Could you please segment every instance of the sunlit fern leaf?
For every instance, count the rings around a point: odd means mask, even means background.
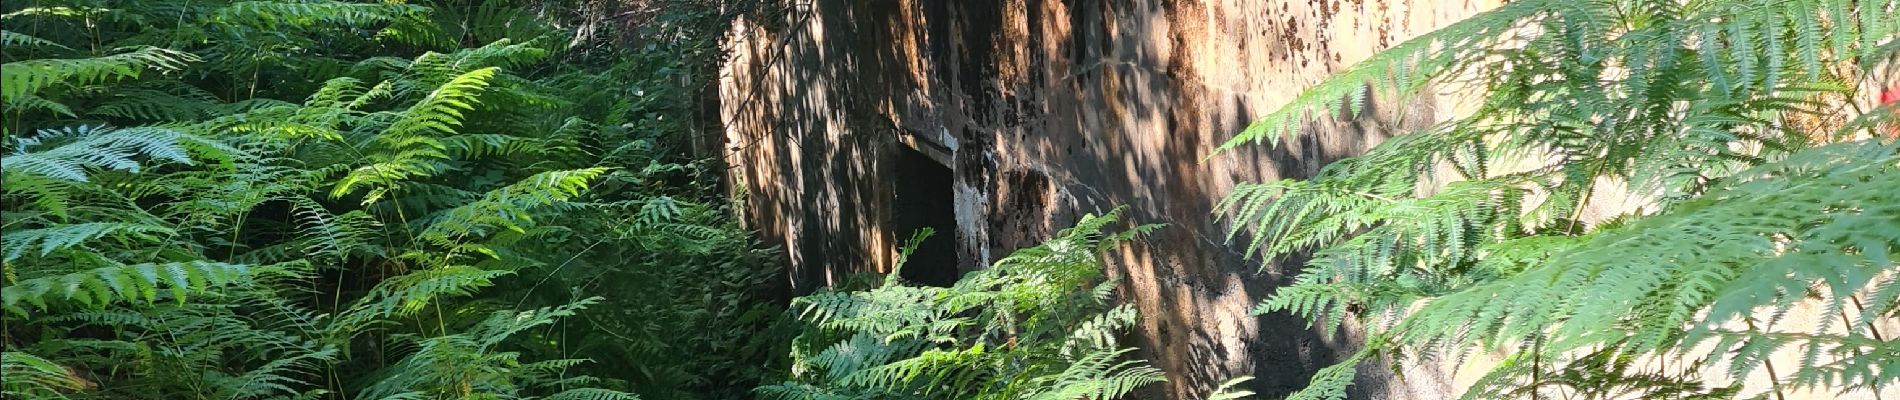
[[[1365,298],[1358,286],[1334,281],[1330,275],[1319,273],[1309,274],[1303,273],[1296,278],[1295,284],[1279,288],[1268,298],[1251,310],[1251,314],[1260,315],[1283,311],[1290,312],[1294,315],[1313,322],[1325,332],[1332,332],[1344,322],[1351,307]]]
[[[1040,400],[1088,399],[1095,400],[1119,399],[1143,386],[1165,381],[1161,371],[1138,361],[1117,361],[1133,349],[1091,352],[1075,360],[1065,369],[1055,376],[1040,378],[1047,386],[1026,398]]]
[[[6,397],[26,399],[66,399],[65,394],[89,388],[93,384],[67,368],[51,361],[28,353],[12,350],[0,352],[0,374],[5,375],[4,385],[0,385]]]
[[[396,115],[394,122],[376,136],[372,151],[379,153],[372,162],[353,169],[336,183],[330,193],[332,197],[341,197],[354,193],[361,187],[368,187],[373,190],[364,202],[372,203],[378,200],[398,182],[435,175],[440,170],[439,163],[448,159],[447,146],[442,143],[440,138],[454,135],[464,119],[464,113],[474,109],[478,98],[498,71],[495,67],[474,70],[459,75],[438,87],[421,100]]]
[[[485,348],[490,348],[499,344],[505,339],[532,328],[549,324],[560,318],[569,317],[584,309],[601,301],[601,297],[589,297],[558,306],[517,312],[498,311],[476,329],[471,332]]]
[[[669,196],[659,196],[647,200],[638,212],[636,221],[645,224],[654,224],[672,222],[677,218],[681,211],[679,203]]]
[[[574,170],[549,171],[536,174],[508,186],[492,190],[476,201],[446,211],[429,223],[428,228],[419,234],[419,238],[443,245],[451,245],[459,241],[489,233],[496,229],[519,231],[535,223],[529,211],[569,201],[582,195],[597,177],[609,171],[606,167]]]
[[[450,53],[428,53],[416,58],[405,66],[402,81],[410,84],[435,85],[453,81],[455,76],[469,72],[473,69],[508,68],[526,64],[547,56],[547,51],[530,43],[518,43],[512,40],[503,39],[478,47],[461,49]]]
[[[886,388],[897,391],[912,389],[929,389],[926,387],[917,387],[916,383],[925,382],[953,382],[958,380],[960,374],[968,374],[976,371],[976,364],[984,360],[984,346],[978,345],[970,348],[946,350],[930,349],[912,357],[892,361],[855,370],[839,378],[837,382],[842,385],[875,388]]]
[[[1403,42],[1362,61],[1303,91],[1288,105],[1255,121],[1239,134],[1219,147],[1220,152],[1251,142],[1266,141],[1277,144],[1281,138],[1292,133],[1309,118],[1331,118],[1339,115],[1342,105],[1350,104],[1354,114],[1360,109],[1369,86],[1374,89],[1389,88],[1395,93],[1404,94],[1412,92],[1430,80],[1461,67],[1456,61],[1471,59],[1481,54],[1495,41],[1516,29],[1520,21],[1554,11],[1552,8],[1587,10],[1586,2],[1532,1],[1517,1],[1482,13],[1427,34]]]
[[[1123,304],[1110,309],[1072,328],[1069,341],[1063,345],[1065,353],[1073,353],[1085,350],[1114,349],[1121,347],[1116,337],[1122,332],[1132,327],[1138,319],[1138,313],[1132,305]]]
[[[297,198],[292,201],[297,207],[295,214],[299,221],[302,238],[307,244],[304,250],[308,255],[326,258],[330,261],[340,263],[353,256],[378,252],[372,246],[372,242],[381,235],[380,222],[368,213],[361,210],[355,210],[339,215],[334,214],[319,204],[306,198]]]
[[[0,30],[0,45],[4,45],[10,49],[17,48],[49,48],[65,50],[70,50],[70,48],[60,44],[30,35],[4,30]]]
[[[243,155],[241,151],[212,140],[166,127],[113,128],[89,126],[79,126],[65,129],[42,131],[39,137],[19,140],[19,147],[11,154],[0,156],[0,170],[11,176],[15,174],[29,174],[64,180],[84,182],[88,180],[88,169],[140,171],[140,159],[187,164],[192,164],[194,155],[200,158],[229,159]],[[45,140],[70,140],[52,149],[37,149]]]
[[[793,379],[757,389],[767,398],[893,398],[994,399],[1050,398],[1055,399],[1116,399],[1137,388],[1162,380],[1160,371],[1125,357],[1129,349],[1116,347],[1111,336],[1135,322],[1132,307],[1109,307],[1103,294],[1101,253],[1152,228],[1148,225],[1112,234],[1107,227],[1118,221],[1122,208],[1103,215],[1089,215],[1041,245],[1017,251],[991,267],[967,274],[950,288],[909,286],[893,278],[870,290],[824,291],[795,299],[793,306],[811,330],[794,341]]]
[[[126,301],[154,302],[159,299],[160,290],[166,290],[170,298],[182,304],[193,294],[202,293],[227,285],[246,282],[261,274],[273,274],[281,270],[276,266],[257,266],[199,261],[105,267],[60,275],[23,279],[0,290],[0,297],[4,297],[4,306],[9,312],[24,316],[33,315],[25,306],[30,305],[39,310],[46,310],[59,303],[70,302],[90,307],[95,307]]]
[[[438,336],[417,338],[415,350],[387,367],[378,380],[360,393],[361,397],[380,398],[408,393],[431,393],[443,396],[492,396],[500,398],[521,397],[523,387],[512,379],[517,372],[532,373],[536,366],[521,364],[520,354],[495,348],[504,340],[533,328],[553,323],[558,318],[572,316],[578,311],[598,302],[600,298],[588,298],[558,306],[518,312],[502,310],[491,313],[489,317],[466,331]],[[581,396],[613,395],[617,391],[576,392]]]
[[[1401,343],[1418,344],[1460,338],[1447,346],[1505,342],[1541,331],[1554,335],[1546,345],[1552,352],[1604,343],[1624,343],[1628,352],[1643,354],[1692,347],[1711,337],[1730,338],[1717,348],[1744,350],[1728,360],[1734,371],[1747,372],[1765,363],[1761,349],[1785,346],[1837,346],[1867,332],[1860,321],[1850,327],[1855,334],[1840,339],[1809,337],[1800,339],[1754,338],[1718,334],[1723,324],[1749,317],[1750,312],[1802,300],[1800,294],[1815,286],[1839,294],[1873,293],[1878,288],[1879,276],[1896,272],[1890,255],[1900,244],[1900,232],[1882,222],[1900,215],[1900,206],[1885,189],[1900,185],[1893,174],[1900,164],[1892,145],[1863,142],[1829,146],[1803,152],[1737,175],[1719,190],[1660,215],[1590,235],[1587,241],[1522,274],[1431,301],[1397,329]],[[1696,273],[1701,266],[1744,269]],[[1630,315],[1677,316],[1657,319],[1629,319]],[[1606,339],[1602,326],[1621,326]],[[1845,384],[1868,385],[1872,382],[1834,380]],[[1795,374],[1824,373],[1802,369]],[[1679,337],[1685,324],[1692,328]],[[1885,305],[1875,313],[1893,310]]]
[[[1206,398],[1208,400],[1240,400],[1257,394],[1249,390],[1244,389],[1240,386],[1253,379],[1251,376],[1242,376],[1227,380],[1210,391]]]
[[[11,103],[14,99],[33,94],[45,88],[55,85],[84,85],[139,77],[146,70],[175,70],[197,59],[191,54],[153,47],[145,47],[113,55],[79,59],[35,59],[10,62],[0,67],[0,84],[5,86],[0,91],[1,101]]]
[[[1255,234],[1249,247],[1271,257],[1314,251],[1302,277],[1267,301],[1261,311],[1288,310],[1336,327],[1352,308],[1367,307],[1356,316],[1389,316],[1383,329],[1398,343],[1391,349],[1433,349],[1461,355],[1477,348],[1538,353],[1518,365],[1546,369],[1564,352],[1601,346],[1631,357],[1690,357],[1689,366],[1726,365],[1737,376],[1760,368],[1773,348],[1803,354],[1790,384],[1873,387],[1872,375],[1814,368],[1830,357],[1867,354],[1869,333],[1868,316],[1891,315],[1894,238],[1875,224],[1891,212],[1885,200],[1859,188],[1892,186],[1881,174],[1893,169],[1891,144],[1868,143],[1804,150],[1880,124],[1892,110],[1846,111],[1835,105],[1873,74],[1869,59],[1887,60],[1897,20],[1891,2],[1738,0],[1703,2],[1514,2],[1400,45],[1313,87],[1219,149],[1251,141],[1273,141],[1304,128],[1309,119],[1358,112],[1367,85],[1404,95],[1430,80],[1454,85],[1479,99],[1476,109],[1425,131],[1404,134],[1362,155],[1329,165],[1313,178],[1241,186],[1220,205],[1237,219],[1231,228]],[[1773,325],[1805,298],[1817,298],[1853,333],[1839,336],[1728,335],[1715,327],[1757,319]],[[1641,209],[1611,220],[1583,215],[1601,205],[1606,185],[1622,185]],[[1835,134],[1791,131],[1809,119],[1852,121]],[[1351,380],[1323,373],[1311,391],[1332,398]],[[1846,317],[1846,298],[1882,297],[1871,313]],[[1703,359],[1676,354],[1713,345]],[[1459,176],[1431,175],[1447,163]],[[1838,68],[1866,64],[1865,71]]]
[[[382,281],[348,310],[340,314],[335,329],[350,331],[376,320],[396,316],[412,315],[442,298],[470,295],[480,288],[491,286],[495,278],[512,274],[508,271],[489,271],[466,266],[453,265],[415,271]]]

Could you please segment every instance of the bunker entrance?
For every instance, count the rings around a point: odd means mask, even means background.
[[[957,253],[955,245],[958,237],[954,214],[952,170],[947,166],[908,146],[900,145],[897,157],[897,176],[893,216],[897,239],[905,242],[915,232],[925,228],[933,229],[934,233],[913,251],[900,272],[900,277],[909,282],[938,287],[951,287],[959,277]]]

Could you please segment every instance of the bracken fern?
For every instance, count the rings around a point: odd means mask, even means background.
[[[1469,90],[1475,110],[1425,129],[1398,136],[1360,155],[1327,166],[1312,178],[1241,185],[1220,206],[1249,253],[1270,258],[1312,252],[1295,284],[1277,290],[1256,312],[1293,312],[1330,331],[1357,314],[1372,337],[1363,350],[1320,374],[1295,398],[1342,398],[1359,361],[1461,358],[1478,349],[1507,354],[1466,396],[1473,398],[1536,397],[1560,392],[1599,398],[1638,397],[1723,398],[1813,388],[1837,393],[1893,386],[1892,345],[1878,334],[1874,323],[1895,318],[1893,252],[1900,244],[1895,222],[1895,144],[1878,133],[1891,109],[1862,110],[1858,89],[1887,58],[1900,25],[1892,2],[1715,0],[1689,1],[1515,1],[1388,49],[1303,92],[1296,100],[1256,122],[1219,149],[1255,142],[1276,143],[1312,119],[1355,115],[1372,94],[1400,99],[1440,85]],[[1619,217],[1585,218],[1613,184],[1642,204]],[[1740,386],[1703,384],[1720,373],[1737,382],[1765,367],[1776,371],[1767,390],[1740,394]],[[1794,327],[1782,318],[1798,304],[1819,304],[1828,314]],[[1798,364],[1771,366],[1766,356],[1780,350],[1804,355]],[[1664,370],[1630,368],[1632,361],[1676,359]]]

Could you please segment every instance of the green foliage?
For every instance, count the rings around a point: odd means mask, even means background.
[[[695,86],[682,86],[676,68],[712,57],[669,54],[705,38],[654,40],[652,50],[634,51],[598,42],[560,44],[573,33],[556,14],[536,11],[558,2],[495,1],[355,2],[316,0],[179,2],[70,0],[0,4],[5,120],[0,156],[0,228],[4,228],[4,365],[6,398],[391,398],[600,399],[734,397],[770,374],[784,344],[765,335],[783,325],[783,304],[774,306],[771,258],[733,220],[702,165],[678,145],[691,135]]]
[[[1216,387],[1207,397],[1208,400],[1238,400],[1246,398],[1255,394],[1254,392],[1240,388],[1240,386],[1254,378],[1250,376],[1244,376],[1231,379]]]
[[[1110,307],[1108,300],[1115,282],[1103,280],[1102,252],[1156,227],[1149,225],[1111,234],[1104,229],[1121,219],[1119,209],[1102,216],[1090,215],[1042,245],[1018,251],[988,268],[970,273],[948,288],[910,286],[896,279],[896,271],[880,287],[854,291],[825,291],[793,300],[806,329],[794,341],[791,380],[757,389],[764,397],[785,399],[866,398],[1023,399],[1116,399],[1144,385],[1161,381],[1161,372],[1138,361],[1124,360],[1129,349],[1120,347],[1115,336],[1135,323],[1135,311],[1127,306]],[[927,237],[927,233],[915,236],[903,254]]]
[[[189,54],[153,47],[145,47],[120,53],[81,59],[37,59],[8,62],[0,70],[0,84],[6,88],[0,91],[0,97],[10,102],[16,99],[35,94],[45,88],[56,85],[80,86],[136,78],[147,70],[178,70],[185,63],[197,60]]]
[[[1742,395],[1737,387],[1706,387],[1699,381],[1720,374],[1736,380],[1763,368],[1777,371],[1769,395],[1790,388],[1817,388],[1834,392],[1890,387],[1900,380],[1891,367],[1892,342],[1881,339],[1873,323],[1897,316],[1894,251],[1900,248],[1894,174],[1900,166],[1893,140],[1878,133],[1889,110],[1856,111],[1854,91],[1882,63],[1900,26],[1891,3],[1836,0],[1788,1],[1517,1],[1398,45],[1309,89],[1291,104],[1253,124],[1221,149],[1292,135],[1307,119],[1357,114],[1370,92],[1399,98],[1438,84],[1475,94],[1477,110],[1430,128],[1396,137],[1359,156],[1328,165],[1312,178],[1243,185],[1222,202],[1236,237],[1248,239],[1248,253],[1269,257],[1311,253],[1296,283],[1273,294],[1256,312],[1293,312],[1330,331],[1357,315],[1378,339],[1340,365],[1321,371],[1297,398],[1342,398],[1355,365],[1373,355],[1390,360],[1461,358],[1478,349],[1508,354],[1466,397],[1471,398],[1531,398],[1558,393],[1596,398],[1726,398]],[[1614,184],[1642,204],[1624,216],[1586,220],[1584,211],[1611,205],[1601,200]],[[1791,324],[1782,318],[1804,301],[1827,310],[1811,323]],[[1771,366],[1767,356],[1779,349],[1805,355],[1799,363]],[[1647,359],[1681,360],[1665,368],[1631,367]]]
[[[0,353],[0,375],[7,376],[1,393],[13,398],[63,398],[62,392],[84,389],[88,383],[65,368],[51,361],[27,353],[9,352]]]
[[[160,288],[167,289],[172,299],[180,303],[186,302],[188,293],[202,293],[216,287],[234,284],[243,284],[250,276],[273,268],[199,261],[158,264],[143,264],[103,268],[60,275],[20,280],[4,288],[0,298],[4,298],[4,308],[16,314],[29,315],[21,303],[28,303],[40,309],[47,309],[50,301],[73,301],[86,306],[103,305],[122,300],[143,300],[148,303],[157,301]]]

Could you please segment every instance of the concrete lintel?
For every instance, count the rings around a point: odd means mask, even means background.
[[[954,168],[953,158],[956,141],[946,133],[939,135],[929,135],[904,129],[899,131],[897,135],[900,142],[909,147],[925,155],[931,159],[947,167]]]

